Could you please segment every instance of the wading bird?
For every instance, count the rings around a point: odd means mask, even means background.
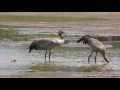
[[[34,40],[31,44],[29,48],[29,52],[30,54],[31,50],[46,50],[45,55],[45,63],[46,61],[46,57],[48,49],[49,51],[49,63],[50,61],[51,51],[54,47],[59,46],[65,43],[63,42],[65,41],[63,37],[63,34],[66,34],[61,30],[59,30],[58,32],[58,36],[59,35],[61,39],[57,38],[43,38],[39,40]]]
[[[95,58],[95,62],[96,64],[96,59],[98,51],[100,53],[101,53],[107,63],[109,63],[109,62],[106,57],[106,49],[104,45],[103,46],[103,42],[102,44],[99,40],[93,38],[89,35],[84,35],[86,36],[82,36],[77,42],[78,43],[82,41],[83,41],[83,44],[88,44],[91,48],[92,49],[91,53],[88,58],[88,64],[90,60],[90,58],[91,56],[94,51],[96,52]]]

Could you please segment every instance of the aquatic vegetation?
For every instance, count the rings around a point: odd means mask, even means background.
[[[38,64],[34,66],[31,66],[30,69],[32,70],[45,71],[62,71],[75,72],[89,72],[96,71],[101,72],[99,71],[107,70],[106,65],[106,64],[99,65],[95,64],[97,65],[83,66],[77,67],[63,66],[62,65],[60,66],[52,64],[48,64],[44,63],[46,64]]]

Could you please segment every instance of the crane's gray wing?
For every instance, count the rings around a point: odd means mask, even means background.
[[[41,50],[45,50],[52,49],[55,45],[54,40],[48,39],[40,39],[42,40],[38,40],[37,43],[37,49]]]

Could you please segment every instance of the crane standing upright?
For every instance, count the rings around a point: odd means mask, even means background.
[[[57,38],[43,38],[39,40],[34,40],[31,44],[29,48],[29,52],[30,54],[31,50],[46,50],[45,55],[45,63],[46,61],[46,57],[48,49],[49,51],[49,63],[50,61],[51,51],[54,47],[59,46],[63,44],[64,44],[65,41],[62,35],[65,34],[62,30],[59,30],[58,32],[58,36],[59,35],[61,39]]]

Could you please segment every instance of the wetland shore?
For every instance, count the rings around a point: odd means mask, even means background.
[[[45,22],[43,21],[40,22],[36,20],[26,21],[20,21],[18,17],[16,17],[16,21],[13,20],[9,18],[6,20],[4,19],[3,21],[0,17],[1,33],[2,33],[2,30],[7,27],[7,28],[11,28],[10,29],[14,27],[15,28],[34,28],[32,31],[36,30],[35,34],[38,33],[37,28],[44,30],[46,32],[51,32],[55,31],[55,32],[62,29],[63,30],[67,33],[71,35],[76,35],[81,36],[87,34],[89,34],[93,36],[103,36],[107,37],[112,36],[120,36],[120,13],[118,12],[96,12],[87,12],[89,13],[83,12],[52,12],[30,12],[0,12],[1,17],[5,18],[4,17],[4,15],[9,15],[28,16],[44,16],[46,17],[53,16],[52,18],[57,17],[55,16],[62,17],[76,17],[71,19],[70,20],[72,21],[68,21],[68,19],[65,18],[63,21],[58,22],[61,18],[57,20],[53,22],[50,21],[50,19],[46,20]],[[109,71],[105,71],[99,72],[95,71],[89,72],[74,72],[56,71],[40,71],[24,72],[18,75],[0,75],[0,78],[120,78],[120,72],[119,70],[117,71],[112,71],[114,72]],[[29,40],[29,38],[25,38],[27,37],[34,32],[29,33],[25,32],[28,34],[21,37],[24,39],[19,39],[20,36],[18,37],[19,38],[9,36],[9,35],[10,34],[14,36],[16,36],[16,32],[15,35],[12,33],[14,32],[10,32],[5,35],[7,35],[10,37],[7,37],[7,38],[11,38],[13,40],[8,42],[12,42],[11,45],[14,45],[13,41],[14,39],[17,44],[17,41],[28,40]],[[1,39],[0,44],[0,45],[4,45],[8,43],[5,42],[4,43]],[[27,42],[23,41],[22,45],[27,44],[29,43]],[[75,21],[79,16],[80,20],[80,21],[78,20],[77,22]],[[82,19],[81,21],[81,18],[88,18],[86,19]],[[40,35],[38,37],[34,37],[37,39]],[[80,43],[81,47],[83,46]],[[6,41],[6,37],[5,36],[5,39]],[[31,39],[29,42],[32,41]],[[3,37],[2,35],[0,36]],[[22,31],[21,33],[23,33]],[[34,35],[36,36],[38,35]],[[7,21],[8,20],[10,21]]]

